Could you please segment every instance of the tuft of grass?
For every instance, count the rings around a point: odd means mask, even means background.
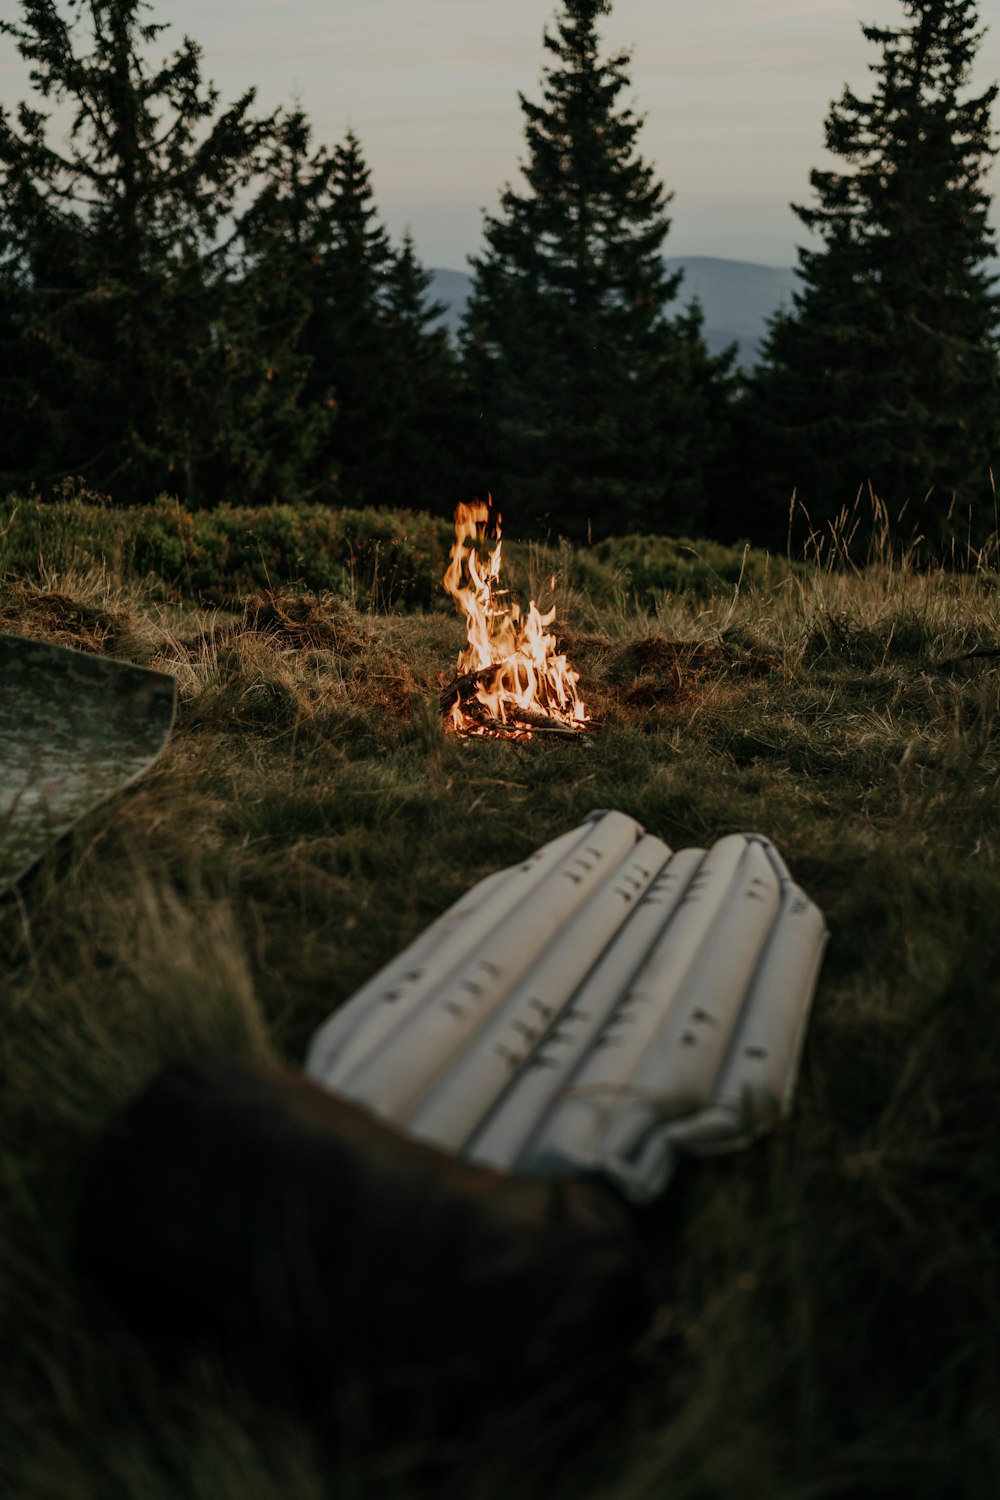
[[[434,704],[461,646],[462,626],[444,609],[385,608],[379,592],[258,578],[224,609],[141,580],[127,545],[86,562],[65,508],[54,558],[7,568],[2,627],[145,661],[177,674],[183,708],[170,747],[150,776],[81,826],[1,904],[0,1155],[0,1486],[11,1495],[397,1495],[655,1497],[994,1497],[1000,1477],[994,1406],[1000,1379],[999,1007],[1000,672],[996,657],[960,658],[1000,643],[994,552],[936,564],[920,547],[899,548],[886,533],[859,559],[847,520],[795,565],[752,566],[741,548],[710,555],[713,587],[681,578],[637,590],[634,558],[660,569],[678,544],[634,541],[604,560],[568,549],[512,549],[519,585],[542,592],[556,572],[557,625],[601,729],[584,741],[462,742],[443,734]],[[159,1369],[74,1285],[67,1258],[76,1180],[96,1130],[170,1056],[221,1052],[296,1062],[322,1019],[478,877],[521,857],[599,805],[624,808],[677,848],[751,828],[773,837],[832,928],[792,1122],[742,1158],[692,1164],[640,1223],[662,1302],[654,1330],[621,1366],[568,1369],[556,1388],[523,1390],[457,1433],[441,1412],[384,1430],[360,1453],[353,1435],[365,1399],[348,1385],[318,1423],[244,1389],[237,1374],[204,1355],[174,1372]]]

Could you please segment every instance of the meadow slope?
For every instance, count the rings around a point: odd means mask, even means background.
[[[249,1500],[370,1495],[613,1497],[995,1497],[1000,1485],[1000,1139],[996,1102],[1000,1073],[998,800],[1000,796],[1000,578],[984,557],[946,570],[878,549],[858,568],[837,552],[798,564],[705,546],[630,539],[591,553],[513,547],[511,581],[518,593],[556,591],[559,632],[601,728],[586,741],[468,742],[443,734],[435,701],[463,640],[459,622],[430,588],[444,543],[438,522],[382,519],[378,546],[345,551],[337,577],[317,578],[301,536],[272,553],[265,512],[222,587],[212,590],[212,550],[193,536],[156,556],[135,542],[140,519],[73,500],[52,511],[26,501],[0,507],[0,628],[150,665],[177,675],[181,706],[173,741],[149,777],[85,823],[0,904],[0,1348],[0,1490],[21,1500],[76,1496]],[[221,1053],[299,1061],[313,1027],[475,880],[580,820],[593,807],[623,808],[677,848],[747,829],[770,835],[831,926],[793,1120],[746,1156],[691,1166],[642,1224],[662,1303],[654,1334],[626,1360],[566,1372],[557,1390],[526,1391],[461,1432],[433,1436],[412,1422],[358,1445],[358,1391],[314,1421],[249,1392],[227,1366],[204,1356],[164,1372],[75,1284],[66,1261],[76,1182],[95,1132],[169,1057]]]

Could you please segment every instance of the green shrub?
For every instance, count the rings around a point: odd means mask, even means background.
[[[54,501],[12,496],[0,504],[0,574],[37,578],[43,556],[49,574],[103,562],[124,576],[157,579],[167,594],[225,605],[251,592],[292,586],[341,593],[361,606],[427,608],[442,597],[440,584],[453,534],[451,520],[405,510],[335,509],[319,505],[230,506],[192,512],[167,495],[152,504],[126,509],[79,488]],[[741,580],[744,587],[773,588],[800,566],[755,549],[668,537],[635,535],[604,541],[589,550],[504,541],[510,580],[520,594],[527,594],[531,576],[553,572],[600,607],[633,601],[650,608],[665,593],[687,593],[706,598],[732,592]]]
[[[210,511],[189,512],[176,500],[165,496],[150,505],[127,509],[114,507],[100,496],[79,492],[48,503],[34,496],[9,498],[0,505],[0,572],[11,577],[39,578],[43,556],[48,576],[95,563],[107,564],[122,576],[157,579],[167,594],[226,604],[255,590],[299,585],[315,591],[334,590],[365,604],[427,608],[435,599],[446,563],[451,524],[418,512],[332,509],[316,505],[253,508],[224,505]]]
[[[705,597],[732,592],[738,585],[763,589],[773,588],[782,582],[795,567],[782,557],[742,545],[727,546],[713,541],[650,535],[630,535],[601,542],[593,549],[592,557],[619,580],[617,584],[644,606],[653,602],[657,593],[689,593]],[[591,580],[583,579],[583,587],[592,588]]]

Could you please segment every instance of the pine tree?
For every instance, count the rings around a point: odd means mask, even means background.
[[[221,111],[216,90],[202,81],[199,49],[189,38],[160,62],[147,60],[165,27],[146,20],[142,0],[23,0],[21,21],[0,23],[28,64],[39,102],[69,109],[66,145],[56,144],[46,110],[22,104],[15,120],[0,113],[0,267],[0,338],[13,358],[3,390],[0,468],[7,483],[51,483],[77,473],[123,500],[144,498],[165,487],[194,501],[211,499],[205,484],[233,432],[253,429],[228,380],[234,364],[225,322],[235,199],[250,180],[273,125],[251,115],[252,90]]]
[[[990,111],[998,89],[964,97],[981,33],[973,0],[901,0],[907,23],[894,28],[863,27],[864,36],[880,49],[874,93],[866,100],[847,89],[826,120],[826,146],[852,170],[811,172],[816,205],[794,209],[805,226],[821,238],[822,247],[799,250],[799,287],[790,310],[773,321],[747,407],[757,442],[757,463],[767,476],[762,524],[776,533],[783,524],[793,486],[816,524],[834,518],[869,483],[893,512],[931,496],[920,522],[923,529],[942,533],[953,504],[993,521],[989,468],[1000,460],[999,302],[988,266],[995,249],[984,182],[992,155]]]
[[[390,268],[385,289],[385,316],[388,356],[387,376],[393,396],[390,426],[384,437],[382,457],[397,502],[423,509],[449,510],[464,491],[462,480],[464,462],[462,417],[464,398],[457,359],[440,320],[446,310],[443,304],[429,301],[430,276],[419,263],[411,234],[407,232]]]
[[[275,143],[263,170],[264,185],[240,222],[239,255],[246,269],[239,290],[241,304],[254,309],[254,322],[285,340],[286,359],[268,369],[273,397],[272,428],[285,416],[295,423],[297,458],[310,443],[312,477],[298,485],[298,493],[351,503],[437,505],[455,467],[450,445],[458,398],[456,364],[445,334],[432,326],[444,309],[426,304],[429,278],[420,266],[410,237],[397,254],[377,216],[369,170],[354,132],[332,152],[312,148],[309,124],[299,110],[278,121]],[[278,470],[287,446],[275,440],[268,447],[271,468]],[[301,406],[309,420],[303,428]]]
[[[411,237],[395,252],[378,215],[369,171],[358,137],[351,131],[329,158],[323,153],[313,159],[307,185],[298,194],[301,212],[295,233],[307,248],[301,278],[310,310],[302,340],[309,359],[308,395],[312,405],[336,404],[336,420],[324,443],[323,481],[349,504],[435,506],[454,484],[454,442],[459,399],[457,365],[445,333],[432,326],[444,309],[427,303],[428,276],[419,264]]]
[[[0,494],[30,472],[36,455],[42,449],[47,424],[44,411],[39,407],[37,374],[44,357],[35,336],[32,314],[32,289],[24,257],[19,248],[18,205],[0,198]]]
[[[619,100],[628,83],[626,52],[601,59],[596,25],[610,10],[610,0],[564,0],[554,28],[544,34],[543,103],[519,97],[525,119],[527,192],[503,191],[500,216],[485,218],[485,253],[473,260],[474,286],[463,329],[464,359],[483,418],[485,445],[480,474],[510,518],[579,537],[613,530],[687,528],[700,520],[705,498],[705,464],[714,446],[709,422],[732,359],[711,360],[702,344],[698,314],[671,321],[664,310],[678,293],[681,276],[667,274],[662,257],[669,196],[635,149],[643,120]]]
[[[313,379],[314,357],[309,348],[322,257],[320,248],[333,163],[325,149],[312,150],[312,127],[300,108],[277,118],[274,136],[261,163],[259,187],[249,208],[241,214],[235,254],[240,270],[229,289],[225,304],[226,327],[231,332],[229,359],[240,366],[229,377],[246,424],[231,424],[232,451],[225,455],[229,470],[243,473],[243,500],[337,498],[336,482],[329,470],[329,449],[335,433],[336,404],[332,392]]]
[[[313,400],[325,400],[332,391],[339,415],[331,436],[328,467],[346,501],[397,504],[399,496],[389,496],[379,448],[391,423],[393,395],[387,380],[388,354],[385,325],[386,293],[394,255],[387,234],[378,217],[369,171],[358,138],[352,130],[332,154],[323,198],[315,219],[315,271],[310,287],[312,310],[305,341],[312,361],[309,389]]]

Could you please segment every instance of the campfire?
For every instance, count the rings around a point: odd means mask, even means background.
[[[543,613],[532,599],[525,615],[500,582],[502,551],[499,516],[495,532],[496,543],[484,561],[480,561],[476,543],[486,538],[490,512],[486,502],[458,505],[455,516],[456,535],[442,584],[466,619],[467,645],[458,658],[457,675],[440,696],[447,727],[459,735],[530,739],[534,733],[573,735],[588,727],[588,716],[577,689],[578,677],[548,630],[556,615],[555,606]]]

